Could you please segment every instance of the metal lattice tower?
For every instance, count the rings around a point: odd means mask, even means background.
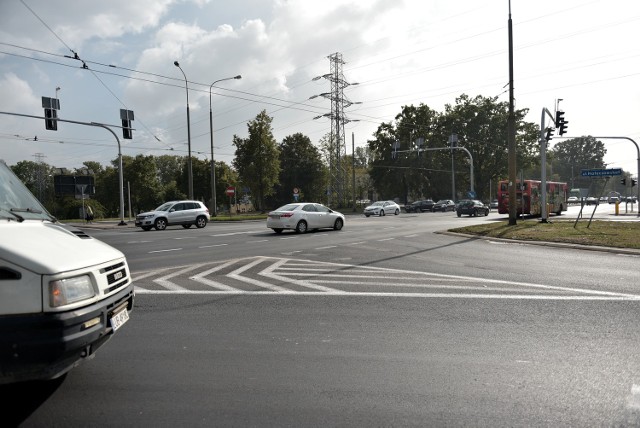
[[[340,53],[334,53],[328,57],[330,60],[330,73],[313,79],[325,78],[331,82],[331,89],[329,93],[324,93],[319,95],[331,100],[331,113],[318,116],[315,118],[324,117],[329,117],[331,120],[331,132],[330,137],[334,153],[330,155],[330,189],[333,201],[336,206],[340,207],[345,204],[345,192],[347,180],[347,172],[343,160],[346,155],[345,124],[352,120],[347,119],[343,110],[353,104],[344,94],[344,89],[351,85],[357,85],[357,83],[349,83],[345,80],[342,68],[344,62]]]

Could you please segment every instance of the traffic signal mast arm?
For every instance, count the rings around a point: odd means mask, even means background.
[[[470,190],[474,193],[474,177],[473,158],[469,150],[463,147],[457,146],[451,147],[427,148],[423,148],[417,149],[418,153],[425,151],[449,150],[456,150],[454,149],[464,150],[468,154],[470,161]],[[417,150],[394,150],[394,153],[400,153],[413,152]]]

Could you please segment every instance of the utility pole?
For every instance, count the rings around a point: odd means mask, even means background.
[[[330,185],[329,187],[330,197],[335,197],[334,201],[336,206],[341,207],[346,204],[345,194],[345,190],[348,186],[348,180],[345,166],[343,164],[343,160],[346,156],[346,151],[345,130],[344,125],[349,122],[356,121],[347,119],[344,113],[344,109],[354,104],[361,104],[349,101],[344,94],[344,89],[349,86],[359,84],[346,82],[342,69],[344,62],[340,53],[334,53],[328,57],[330,60],[330,73],[313,78],[312,80],[317,80],[321,78],[325,78],[329,80],[331,84],[331,89],[329,93],[324,93],[310,97],[312,99],[321,96],[331,100],[331,113],[323,114],[313,118],[316,119],[323,117],[329,117],[331,120],[331,130],[330,139],[332,143],[334,153],[330,153]]]
[[[516,195],[516,151],[514,99],[513,76],[513,37],[511,11],[511,1],[509,0],[508,35],[509,63],[509,110],[507,124],[508,158],[509,192],[509,225],[516,225],[517,212]]]

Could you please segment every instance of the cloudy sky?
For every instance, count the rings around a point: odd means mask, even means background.
[[[214,81],[241,74],[243,79],[218,82],[212,89],[215,159],[230,163],[234,155],[233,136],[247,137],[247,122],[265,109],[272,118],[276,140],[300,131],[316,143],[331,130],[328,118],[313,119],[330,111],[330,101],[315,95],[331,91],[328,79],[312,79],[330,72],[329,55],[340,53],[344,61],[342,72],[350,85],[344,93],[355,104],[348,108],[347,139],[350,153],[352,132],[357,146],[364,145],[381,122],[391,122],[402,106],[423,103],[440,112],[460,94],[494,96],[508,102],[508,0],[134,0],[86,1],[56,0],[0,0],[0,111],[42,117],[41,96],[60,98],[60,119],[119,125],[119,109],[134,110],[134,139],[122,141],[122,154],[187,154],[186,92],[184,75],[173,63],[178,60],[188,80],[192,153],[202,160],[211,158],[209,123],[210,86]],[[640,142],[640,5],[637,0],[512,0],[516,108],[529,108],[528,120],[539,125],[543,107],[553,111],[558,98],[569,123],[567,136],[626,136]],[[116,140],[105,129],[61,122],[58,131],[47,131],[42,120],[0,114],[0,157],[11,165],[21,160],[41,160],[56,167],[79,168],[86,159],[106,164],[118,156]],[[630,141],[604,139],[608,165],[637,173],[637,150]]]

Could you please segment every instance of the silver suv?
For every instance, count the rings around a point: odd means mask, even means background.
[[[153,227],[157,230],[164,230],[167,226],[174,225],[181,225],[185,228],[189,228],[194,224],[199,228],[204,228],[209,220],[209,213],[208,209],[202,202],[196,201],[185,200],[183,201],[173,201],[167,202],[152,211],[138,214],[135,221],[135,226],[147,231]]]

